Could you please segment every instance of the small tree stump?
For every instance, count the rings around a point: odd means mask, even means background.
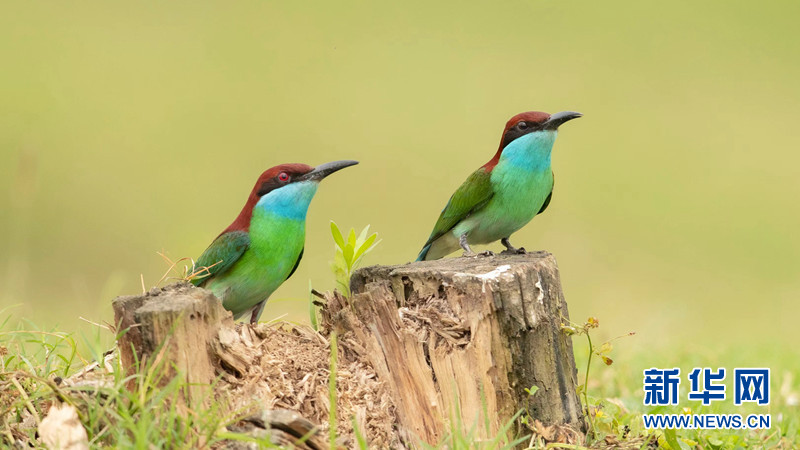
[[[586,430],[581,404],[576,392],[576,371],[571,340],[559,327],[569,317],[555,259],[550,253],[538,252],[524,255],[456,258],[394,266],[373,266],[358,270],[351,279],[351,300],[329,295],[322,322],[342,333],[342,346],[356,352],[365,352],[380,378],[389,384],[405,439],[414,443],[416,437],[428,443],[437,443],[448,431],[447,421],[460,420],[466,430],[475,425],[478,438],[493,438],[521,409],[545,424],[566,424],[578,429]],[[540,388],[530,397],[525,388]]]
[[[186,284],[173,284],[161,289],[155,288],[143,295],[118,297],[112,302],[118,330],[126,330],[118,340],[118,346],[122,363],[129,375],[138,373],[140,363],[146,360],[150,364],[165,364],[165,376],[161,377],[162,384],[167,384],[179,372],[190,385],[188,402],[193,405],[198,405],[205,399],[203,386],[212,383],[215,375],[209,350],[222,320],[226,318],[232,327],[233,323],[229,312],[224,309],[218,299],[209,291]]]

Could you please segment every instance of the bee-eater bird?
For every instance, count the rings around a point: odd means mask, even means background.
[[[560,125],[568,121],[583,116],[579,113],[567,111],[554,114],[533,111],[521,113],[511,118],[506,124],[498,150],[491,160],[471,174],[450,198],[418,256],[417,261],[439,259],[462,247],[466,256],[474,255],[469,244],[487,244],[499,239],[508,252],[524,252],[524,249],[514,248],[509,241],[510,235],[523,227],[536,215],[542,213],[551,202],[554,179],[551,167],[551,151]]]
[[[343,168],[355,165],[357,161],[342,160],[323,164],[315,168],[304,164],[283,164],[267,170],[260,175],[238,217],[216,238],[195,263],[193,272],[199,275],[191,283],[210,290],[221,300],[224,307],[237,319],[250,312],[250,323],[256,324],[270,295],[295,272],[303,254],[305,239],[305,222],[308,209],[320,181],[327,176]]]

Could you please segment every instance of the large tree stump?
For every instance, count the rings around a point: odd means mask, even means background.
[[[546,424],[566,424],[578,429],[585,429],[583,413],[576,391],[576,371],[571,340],[559,327],[569,318],[555,259],[550,253],[539,252],[526,255],[456,258],[394,266],[374,266],[358,270],[351,279],[352,296],[349,301],[340,296],[329,296],[323,323],[342,332],[342,347],[366,354],[380,378],[389,384],[401,429],[407,441],[414,442],[415,437],[434,444],[447,434],[449,421],[458,420],[468,429],[475,425],[479,437],[492,439],[520,409]],[[538,390],[532,397],[524,390],[537,386]]]

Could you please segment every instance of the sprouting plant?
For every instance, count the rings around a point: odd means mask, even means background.
[[[381,242],[377,239],[377,233],[369,234],[369,224],[357,236],[354,228],[349,229],[346,239],[335,222],[331,221],[331,233],[335,243],[335,250],[334,259],[330,264],[336,280],[336,286],[345,297],[350,298],[350,285],[349,281],[352,274],[360,265],[363,257]],[[318,330],[318,309],[321,305],[314,297],[324,297],[314,290],[309,281],[309,318],[313,329]]]
[[[585,406],[585,413],[589,423],[589,430],[587,440],[587,445],[594,438],[595,432],[595,428],[590,407],[588,393],[588,382],[593,355],[600,357],[605,364],[609,366],[613,364],[613,360],[608,355],[613,348],[611,342],[622,337],[635,335],[635,332],[631,332],[624,335],[618,336],[605,342],[598,348],[594,348],[589,330],[599,327],[599,322],[597,318],[593,317],[589,317],[585,323],[580,325],[567,320],[568,324],[561,323],[561,331],[568,335],[585,335],[588,343],[588,353],[584,383],[578,387],[579,394],[582,394]]]
[[[346,297],[350,297],[350,277],[355,270],[360,265],[362,258],[379,244],[376,233],[369,234],[369,224],[356,236],[355,228],[351,228],[346,238],[341,232],[335,222],[331,221],[331,233],[336,245],[334,259],[332,266],[336,279],[337,286]]]
[[[534,421],[531,413],[528,406],[531,402],[527,402],[523,412],[520,416],[521,423],[529,428],[533,428]],[[539,389],[539,387],[535,385],[532,385],[531,388],[524,388],[524,390],[528,396],[528,399],[532,398],[536,393]]]

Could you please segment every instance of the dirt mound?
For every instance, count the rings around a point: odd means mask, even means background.
[[[289,409],[299,412],[303,417],[320,426],[324,435],[328,429],[330,405],[328,385],[330,373],[330,344],[325,337],[309,328],[285,323],[273,324],[260,324],[254,327],[237,323],[235,329],[220,333],[221,356],[219,371],[223,376],[214,390],[218,401],[227,403],[232,410],[248,410],[256,407],[264,409]],[[396,422],[395,409],[386,387],[377,378],[374,369],[354,352],[339,350],[336,376],[336,399],[338,412],[337,431],[342,446],[354,448],[356,440],[352,417],[371,448],[394,448],[400,444],[393,427]]]

